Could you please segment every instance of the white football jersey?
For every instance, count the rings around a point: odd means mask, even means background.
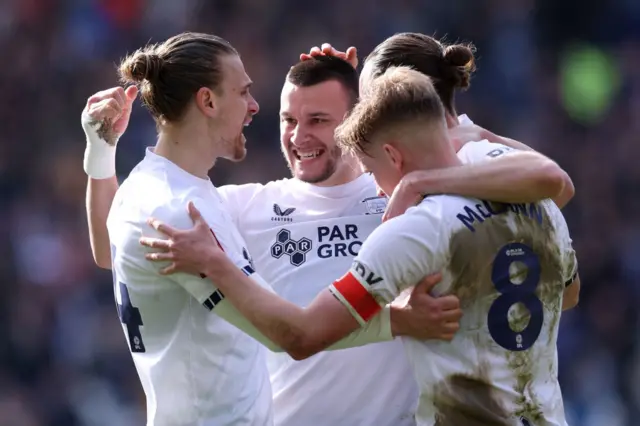
[[[245,245],[211,182],[191,175],[166,159],[148,150],[144,160],[137,165],[119,189],[112,206],[108,220],[109,235],[112,246],[114,287],[118,313],[147,399],[147,426],[239,426],[264,426],[273,424],[271,389],[266,365],[265,348],[235,326],[239,327],[259,338],[253,328],[237,312],[208,279],[189,274],[159,275],[161,265],[145,260],[144,254],[149,250],[139,244],[140,236],[160,236],[145,221],[152,216],[174,227],[185,229],[193,226],[186,210],[187,202],[193,201],[211,227],[222,248],[244,272],[261,282],[255,274]]]
[[[372,176],[363,175],[354,181],[341,186],[321,187],[292,179],[279,180],[265,185],[255,184],[220,187],[220,192],[246,241],[258,271],[280,296],[300,306],[306,306],[330,283],[341,276],[350,265],[366,238],[380,224],[387,198],[378,197]],[[273,388],[275,424],[281,426],[413,426],[418,393],[416,384],[401,341],[396,340],[333,352],[323,352],[303,361],[294,361],[287,354],[268,353],[267,358]]]
[[[425,341],[403,338],[420,390],[417,422],[419,426],[485,424],[528,426],[566,426],[561,393],[557,378],[557,359],[556,344],[564,288],[576,277],[577,263],[566,223],[558,208],[549,199],[539,203],[507,205],[448,195],[428,196],[420,205],[378,227],[363,245],[349,272],[332,286],[331,290],[362,324],[376,311],[371,306],[382,306],[394,299],[399,293],[426,275],[442,271],[442,280],[434,289],[434,294],[453,294],[459,297],[464,315],[460,323],[461,327],[452,342]]]

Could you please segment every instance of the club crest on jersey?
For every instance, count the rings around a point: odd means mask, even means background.
[[[386,209],[387,205],[387,198],[383,196],[379,196],[377,197],[371,197],[367,198],[362,201],[365,205],[367,210],[367,215],[374,214],[383,214]]]
[[[278,259],[285,255],[289,256],[291,265],[298,267],[306,262],[306,255],[312,248],[312,241],[305,237],[298,240],[293,239],[289,230],[285,229],[281,229],[276,235],[276,242],[272,245],[270,250],[272,257]]]

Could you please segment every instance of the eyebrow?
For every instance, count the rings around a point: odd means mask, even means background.
[[[313,112],[306,115],[312,118],[322,117],[325,118],[330,118],[331,116],[330,114],[322,112]],[[290,117],[293,116],[289,113],[285,111],[280,111],[280,116],[286,117]]]

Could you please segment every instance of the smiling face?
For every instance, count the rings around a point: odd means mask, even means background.
[[[301,87],[287,81],[282,89],[280,117],[281,148],[294,177],[306,182],[316,184],[339,184],[341,177],[353,173],[354,165],[350,158],[343,157],[334,137],[334,131],[343,119],[352,104],[350,98],[342,84],[335,80],[330,80],[311,86]]]

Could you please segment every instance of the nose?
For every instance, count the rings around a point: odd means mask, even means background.
[[[291,134],[291,138],[290,139],[293,144],[300,147],[308,140],[308,132],[306,131],[304,126],[299,123],[297,123]]]
[[[258,113],[260,109],[258,102],[257,102],[253,96],[252,95],[249,104],[249,111],[251,115],[254,115]]]

